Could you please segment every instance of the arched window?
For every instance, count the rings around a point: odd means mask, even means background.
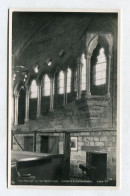
[[[36,80],[32,80],[30,88],[30,98],[37,98],[37,87]]]
[[[99,51],[99,53],[97,57],[97,60],[95,66],[93,70],[94,77],[93,78],[93,84],[97,86],[106,84],[106,74],[107,62],[106,57],[104,52],[104,48],[101,48]]]
[[[62,71],[60,71],[58,79],[58,92],[59,94],[63,94],[64,92],[64,72]]]
[[[82,54],[81,58],[82,70],[81,79],[82,77],[81,87],[82,92],[84,90],[86,90],[86,63],[85,54]]]
[[[46,73],[43,79],[43,96],[50,96],[50,79]]]
[[[91,59],[91,93],[97,95],[102,95],[107,93],[107,60],[104,48],[103,48],[99,43],[95,49],[94,49]]]
[[[68,68],[67,71],[67,93],[70,93],[71,91],[71,69]]]
[[[77,92],[77,70],[75,70],[74,73],[74,92]]]

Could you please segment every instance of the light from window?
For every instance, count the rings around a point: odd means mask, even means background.
[[[32,80],[31,86],[30,89],[30,98],[37,98],[37,87],[36,80]]]
[[[43,79],[43,95],[46,96],[50,96],[50,79],[47,74],[46,74]]]
[[[81,84],[81,90],[83,90],[81,91],[86,90],[86,63],[85,54],[82,54],[81,58],[82,70],[82,84],[81,82],[82,86]]]
[[[94,85],[95,85],[97,86],[106,84],[106,72],[107,64],[106,57],[104,52],[104,48],[101,48],[99,51],[99,55],[97,57],[97,62],[94,68],[94,73],[93,73],[95,77],[94,78]]]
[[[64,92],[64,72],[62,71],[60,71],[58,81],[58,90],[59,94],[63,94]]]
[[[71,91],[71,71],[68,67],[67,72],[67,93],[70,93]]]
[[[77,90],[77,70],[75,70],[74,75],[74,92],[78,91]]]

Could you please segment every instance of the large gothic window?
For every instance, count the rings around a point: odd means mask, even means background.
[[[67,93],[70,93],[71,91],[71,69],[68,68],[67,71]]]
[[[86,63],[85,54],[82,54],[81,59],[82,70],[81,79],[82,80],[81,83],[81,88],[82,92],[84,90],[86,90]]]
[[[107,83],[107,60],[105,52],[105,50],[99,43],[93,52],[91,59],[91,93],[94,94],[100,95],[101,94],[106,94],[107,92],[106,93],[107,87],[106,89]]]
[[[36,80],[32,80],[30,88],[30,98],[37,98],[37,87]]]
[[[101,48],[99,51],[99,53],[97,57],[97,61],[94,67],[93,74],[94,75],[93,80],[94,85],[98,86],[100,85],[104,85],[106,82],[106,72],[107,64],[106,57],[104,52],[104,48]]]
[[[45,76],[43,78],[43,96],[50,96],[50,79],[46,73]]]
[[[58,79],[58,92],[59,94],[63,94],[64,92],[64,72],[62,71],[60,71]]]

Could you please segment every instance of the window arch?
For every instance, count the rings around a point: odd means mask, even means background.
[[[59,94],[63,94],[64,92],[64,72],[62,71],[59,72],[58,83],[58,92]]]
[[[37,98],[37,86],[35,78],[34,80],[32,80],[30,88],[30,98]]]
[[[105,50],[99,43],[93,52],[91,59],[91,88],[92,94],[106,94],[107,78],[107,58],[105,52]]]
[[[43,96],[50,96],[50,79],[48,75],[46,73],[45,76],[43,78]]]
[[[81,86],[81,90],[83,90],[81,91],[86,90],[86,63],[85,54],[83,53],[81,57],[82,70],[81,79],[82,77],[81,81],[82,79]]]
[[[72,72],[70,68],[68,68],[67,71],[67,93],[70,93],[71,91],[71,78]]]
[[[77,68],[74,72],[74,92],[77,92]]]
[[[94,74],[93,81],[94,85],[98,86],[100,85],[104,85],[106,82],[106,74],[107,62],[106,57],[104,52],[104,48],[100,48],[99,51],[99,53],[97,57],[97,61],[94,68],[93,72]]]

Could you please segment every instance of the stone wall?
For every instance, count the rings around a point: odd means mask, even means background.
[[[114,130],[104,130],[106,131],[100,130],[96,130],[94,131],[89,131],[77,133],[71,133],[70,136],[73,137],[77,137],[77,144],[78,148],[75,152],[71,150],[70,165],[70,176],[77,177],[81,177],[81,169],[79,168],[79,164],[83,164],[86,163],[86,152],[94,152],[107,153],[107,178],[114,180],[116,179],[116,131]],[[59,154],[63,154],[64,144],[64,137],[63,133],[46,133],[42,134],[42,133],[37,135],[37,141],[36,152],[40,152],[41,138],[41,136],[58,136],[59,138]],[[15,136],[19,142],[22,147],[24,148],[24,136],[27,136],[27,134],[20,134],[22,135],[17,135]],[[21,150],[20,148],[14,140],[13,145],[13,149],[16,150]],[[30,136],[34,136],[32,135],[30,134]]]
[[[107,178],[112,178],[114,181],[116,178],[116,131],[89,131],[91,132],[77,133],[72,133],[71,136],[74,136],[78,138],[78,150],[76,151],[71,151],[71,171],[70,175],[74,176],[78,176],[77,177],[81,175],[81,171],[79,168],[79,164],[86,163],[86,152],[94,152],[107,153]]]

